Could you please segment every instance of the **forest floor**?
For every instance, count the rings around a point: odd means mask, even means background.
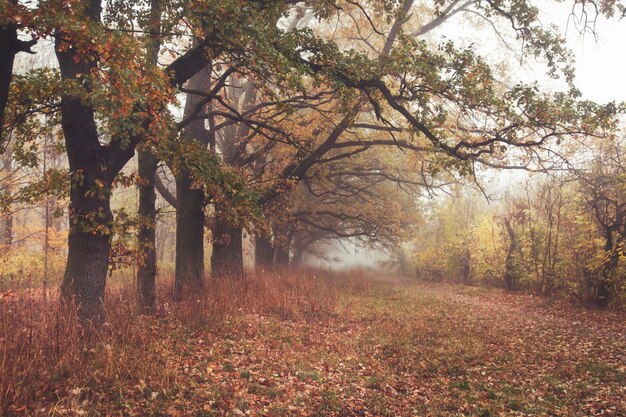
[[[156,318],[138,318],[130,332],[143,335],[131,344],[145,353],[137,355],[113,340],[79,353],[82,362],[91,361],[81,372],[65,369],[47,370],[39,376],[42,386],[31,393],[27,404],[11,404],[8,413],[31,415],[229,416],[555,416],[626,415],[626,319],[623,314],[586,309],[563,302],[472,287],[409,282],[390,279],[344,288],[330,310],[311,304],[293,313],[233,311],[215,324],[190,324],[163,314]],[[148,360],[153,366],[140,365]]]

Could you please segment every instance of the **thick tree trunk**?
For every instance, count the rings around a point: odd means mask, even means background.
[[[4,113],[8,99],[8,97],[12,75],[14,60],[17,51],[14,46],[17,39],[17,32],[15,26],[9,25],[6,27],[0,27],[0,127],[4,119]],[[3,143],[1,136],[0,137],[0,148]],[[2,134],[2,130],[0,130],[0,135]]]
[[[138,152],[139,198],[138,215],[139,220],[138,227],[138,263],[136,280],[137,286],[137,297],[140,310],[144,313],[150,314],[154,312],[156,300],[156,275],[157,271],[156,262],[156,197],[154,179],[157,167],[157,160],[149,150],[142,150]]]
[[[83,322],[90,321],[96,325],[101,324],[105,318],[104,303],[104,292],[110,252],[113,215],[110,208],[110,198],[113,173],[109,171],[103,149],[99,143],[92,109],[81,104],[80,98],[67,96],[62,98],[62,126],[65,137],[71,176],[69,218],[68,257],[61,292],[66,300],[73,300],[77,307],[79,317]]]
[[[283,246],[278,246],[275,248],[274,257],[275,265],[278,266],[285,266],[289,265],[289,249]]]
[[[176,185],[176,245],[174,299],[180,301],[189,291],[196,291],[204,286],[204,217],[205,193],[203,189],[195,188],[193,174],[185,164],[181,163],[175,171]],[[188,142],[199,142],[206,146],[209,138],[204,125],[204,119],[200,118],[188,123],[181,133],[181,140]],[[210,69],[204,69],[190,78],[187,88],[200,91],[206,90],[210,83]],[[203,97],[199,95],[187,93],[183,119],[186,119],[199,110],[198,108]]]
[[[295,234],[292,240],[293,253],[291,263],[295,266],[302,266],[305,260],[306,252],[311,243],[311,240],[307,240],[301,235]]]
[[[213,249],[211,259],[211,271],[213,277],[221,277],[225,276],[234,277],[242,277],[244,272],[243,263],[243,249],[242,242],[243,228],[241,225],[235,224],[229,219],[227,209],[220,204],[216,204],[215,221],[212,230],[212,241]]]
[[[64,135],[71,177],[70,190],[68,253],[66,268],[61,289],[62,294],[66,300],[73,300],[77,308],[79,319],[84,323],[100,324],[105,320],[104,293],[109,260],[113,217],[110,208],[111,186],[113,179],[128,159],[131,152],[123,152],[118,160],[111,154],[110,147],[100,145],[94,110],[79,97],[67,95],[61,98],[62,128]],[[81,75],[89,74],[95,66],[95,62],[82,60],[72,48],[61,47],[63,42],[59,36],[56,51],[62,78],[73,80],[81,79]],[[99,0],[94,0],[87,3],[86,18],[99,21],[101,6]],[[85,87],[89,93],[89,85],[85,83]]]
[[[271,239],[269,236],[262,235],[256,237],[255,242],[255,264],[256,268],[261,269],[270,269],[273,265],[273,247]]]
[[[61,289],[62,294],[66,300],[73,300],[78,309],[78,316],[83,322],[90,321],[95,325],[101,324],[105,318],[104,295],[111,245],[111,230],[113,218],[110,208],[110,184],[106,184],[98,193],[94,194],[91,190],[99,188],[104,181],[92,175],[87,175],[81,185],[73,185],[70,195],[70,230],[68,240],[68,255],[66,268]]]
[[[185,171],[177,173],[176,177],[177,199],[176,222],[176,237],[175,280],[174,297],[176,301],[180,301],[186,294],[203,287],[204,279],[204,204],[205,196],[203,190],[192,189],[193,179],[190,173]]]
[[[619,261],[619,252],[615,250],[613,234],[612,230],[605,230],[605,244],[604,248],[606,256],[607,257],[603,265],[599,281],[596,287],[595,298],[595,302],[598,307],[603,308],[608,306],[611,296],[611,282],[612,276],[618,265]]]
[[[301,248],[296,248],[294,251],[291,263],[295,266],[302,266],[302,265],[304,261],[304,250],[300,249]]]

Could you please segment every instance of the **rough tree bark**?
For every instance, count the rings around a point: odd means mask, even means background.
[[[205,196],[203,190],[193,188],[193,178],[189,172],[179,172],[176,176],[177,199],[176,222],[176,246],[174,300],[178,301],[182,300],[186,293],[203,287],[204,281],[204,216]]]
[[[69,213],[70,227],[68,241],[68,257],[61,292],[66,300],[73,300],[77,307],[79,319],[99,325],[105,318],[104,302],[104,292],[111,245],[111,231],[113,216],[110,207],[111,186],[116,170],[109,169],[110,162],[106,148],[100,144],[95,119],[94,110],[77,96],[63,96],[61,102],[62,125],[71,175],[71,183]],[[75,80],[82,75],[89,74],[95,63],[84,61],[76,55],[72,48],[59,48],[61,41],[58,37],[56,51],[62,78]],[[101,10],[100,1],[90,1],[87,6],[87,19],[99,21]]]

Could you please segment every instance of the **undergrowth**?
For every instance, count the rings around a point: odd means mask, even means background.
[[[182,384],[178,371],[170,361],[199,330],[227,332],[230,326],[237,326],[238,317],[251,314],[274,315],[287,319],[317,319],[334,314],[342,295],[365,290],[367,284],[359,276],[334,274],[322,271],[285,271],[260,273],[240,279],[230,278],[208,280],[203,291],[180,303],[174,303],[170,297],[171,279],[160,279],[158,312],[153,316],[138,315],[134,289],[128,285],[109,288],[106,298],[107,321],[103,328],[96,331],[82,328],[72,310],[62,305],[57,294],[53,293],[44,299],[41,291],[30,290],[7,293],[0,301],[0,415],[37,415],[40,404],[59,403],[52,409],[54,414],[63,415],[69,410],[81,410],[81,405],[104,399],[96,397],[109,393],[119,401],[123,400],[125,386],[140,386],[149,382],[152,392],[167,393]],[[60,399],[71,393],[72,402]],[[174,343],[163,343],[164,337],[171,338]]]

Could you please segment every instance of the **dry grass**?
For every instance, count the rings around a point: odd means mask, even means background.
[[[348,289],[362,289],[364,284],[358,277],[337,276],[326,272],[312,271],[294,273],[286,270],[281,272],[264,273],[242,279],[227,278],[207,281],[205,291],[182,303],[174,303],[168,296],[171,280],[162,280],[160,284],[160,300],[155,317],[137,315],[133,289],[128,285],[114,287],[107,292],[107,322],[104,329],[86,336],[72,312],[62,306],[55,294],[44,300],[40,291],[33,290],[12,292],[0,301],[0,415],[59,415],[81,413],[81,405],[97,401],[107,401],[124,395],[125,387],[140,385],[148,381],[165,393],[180,382],[180,376],[171,360],[177,354],[176,338],[184,342],[200,331],[218,331],[223,333],[236,323],[238,317],[248,314],[274,315],[283,318],[312,319],[330,315],[336,310],[341,293]],[[162,343],[164,338],[173,338],[173,346]]]
[[[262,274],[242,280],[226,279],[207,283],[207,291],[179,305],[163,297],[155,317],[137,316],[130,288],[115,288],[108,293],[108,326],[86,339],[72,316],[62,313],[54,301],[44,302],[30,295],[1,301],[2,327],[0,334],[3,358],[0,371],[1,401],[0,415],[91,416],[331,416],[615,416],[626,415],[626,333],[624,315],[579,309],[572,306],[494,290],[420,283],[360,276],[281,271],[275,274]],[[166,294],[171,284],[165,281],[160,294]]]

